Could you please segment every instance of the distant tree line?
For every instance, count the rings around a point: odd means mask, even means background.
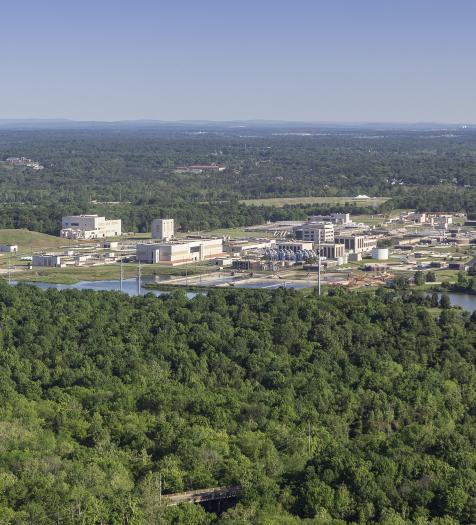
[[[0,201],[12,217],[0,216],[0,226],[21,224],[47,232],[55,230],[45,210],[53,211],[52,219],[57,220],[61,209],[91,211],[100,207],[109,215],[124,211],[127,229],[143,229],[152,212],[175,213],[186,229],[204,229],[208,227],[250,224],[252,215],[267,220],[272,213],[279,218],[301,218],[308,208],[299,207],[288,210],[247,210],[234,204],[240,199],[290,196],[351,196],[361,193],[392,198],[380,210],[387,211],[402,207],[433,211],[443,210],[476,213],[476,133],[468,131],[449,136],[436,135],[432,132],[339,133],[333,132],[311,136],[280,136],[263,130],[253,137],[241,137],[233,131],[192,135],[184,131],[156,129],[128,130],[71,129],[67,130],[20,130],[0,131],[0,158],[26,155],[42,163],[46,168],[40,172],[0,164]],[[224,164],[228,167],[224,173],[203,172],[191,174],[175,173],[174,167],[185,164],[214,162]],[[97,204],[102,202],[121,202],[121,207]],[[229,211],[217,211],[220,204]]]

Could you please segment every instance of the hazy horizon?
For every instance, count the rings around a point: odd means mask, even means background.
[[[39,118],[35,117],[11,118],[4,118],[0,117],[0,123],[51,123],[104,124],[139,123],[162,124],[221,124],[259,124],[294,125],[321,126],[390,126],[452,126],[471,127],[476,126],[476,122],[469,122],[465,121],[457,122],[427,121],[373,121],[369,120],[357,121],[348,121],[344,120],[338,121],[289,120],[252,118],[248,119],[212,120],[206,118],[202,119],[187,119],[165,120],[152,118],[105,120],[79,119],[64,117]]]

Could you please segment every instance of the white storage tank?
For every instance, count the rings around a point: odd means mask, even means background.
[[[347,254],[343,255],[345,256],[337,257],[337,265],[343,265],[348,263],[348,256]]]
[[[387,248],[373,248],[371,252],[371,255],[372,259],[381,260],[388,260],[389,258],[389,249]]]

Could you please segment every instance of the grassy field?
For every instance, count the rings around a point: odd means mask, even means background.
[[[16,273],[11,277],[19,281],[44,282],[59,284],[73,284],[80,281],[117,280],[120,278],[120,265],[116,264],[86,267],[46,268],[37,268]],[[166,275],[181,276],[186,274],[191,275],[210,272],[215,269],[215,267],[203,265],[189,265],[172,268],[159,265],[141,265],[141,276]],[[138,272],[138,264],[123,264],[123,279],[136,277]]]
[[[26,252],[50,249],[57,249],[62,246],[67,246],[68,242],[67,240],[59,237],[31,231],[24,229],[0,229],[0,244],[18,245],[20,252]]]
[[[271,198],[257,199],[241,200],[240,202],[247,205],[260,205],[280,207],[287,205],[312,204],[342,204],[349,203],[356,206],[378,206],[390,199],[387,197],[378,197],[367,199],[356,199],[353,197],[284,197],[280,198]]]

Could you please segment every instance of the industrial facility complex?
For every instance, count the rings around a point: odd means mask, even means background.
[[[201,269],[192,276],[180,277],[180,273],[170,282],[176,285],[219,286],[279,286],[280,280],[294,287],[316,286],[321,281],[328,285],[364,286],[384,284],[400,273],[422,270],[443,271],[460,271],[472,266],[476,260],[476,223],[459,214],[403,212],[397,215],[373,217],[366,221],[355,220],[347,213],[336,213],[310,216],[306,221],[283,221],[247,227],[239,237],[213,235],[213,232],[197,233],[175,232],[174,218],[157,218],[150,222],[150,234],[122,234],[121,220],[95,215],[74,215],[62,217],[60,237],[65,239],[65,247],[21,254],[17,244],[0,244],[0,259],[25,261],[21,264],[8,265],[8,273],[30,270],[42,272],[53,269],[86,268],[120,263],[121,268],[129,263],[138,266],[139,274],[141,265],[152,266],[151,271],[159,274],[167,268],[194,265]],[[268,279],[279,281],[266,285]]]

